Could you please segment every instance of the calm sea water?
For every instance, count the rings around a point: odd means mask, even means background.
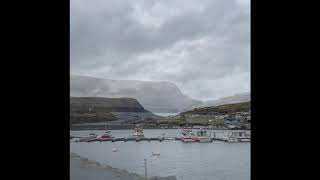
[[[129,171],[144,175],[144,159],[147,159],[147,168],[148,176],[164,176],[175,175],[178,180],[250,180],[250,143],[228,143],[216,141],[209,143],[183,143],[175,140],[159,142],[155,141],[147,142],[143,141],[139,142],[102,142],[80,143],[70,142],[70,151],[78,154],[89,159],[121,169],[125,169]],[[145,137],[156,137],[160,136],[164,133],[168,136],[180,136],[180,130],[172,129],[166,130],[144,130]],[[112,130],[112,135],[116,137],[127,137],[133,132],[130,130]],[[105,131],[71,131],[71,134],[94,133],[101,134]],[[216,133],[216,136],[221,136],[223,131],[211,131]],[[161,156],[152,156],[152,152],[159,152]],[[119,152],[113,152],[112,148],[117,148]]]
[[[161,116],[175,116],[181,113],[160,113],[152,112],[155,114]]]

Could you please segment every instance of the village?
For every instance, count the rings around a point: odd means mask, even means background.
[[[167,123],[169,126],[169,124],[173,124],[185,126],[191,126],[195,128],[202,128],[204,127],[212,129],[251,129],[251,113],[249,110],[248,112],[244,112],[224,113],[215,112],[203,113],[188,113],[180,114],[176,116],[168,117],[165,121],[163,120],[158,121],[158,123],[163,125]]]
[[[239,103],[233,104],[214,107],[195,108],[195,109],[178,114],[180,115],[172,116],[168,117],[163,120],[158,121],[157,124],[163,124],[161,125],[167,124],[185,126],[191,126],[195,128],[200,127],[198,128],[221,129],[251,129],[251,114],[250,105],[249,101],[244,103]]]

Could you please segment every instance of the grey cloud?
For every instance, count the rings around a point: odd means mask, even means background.
[[[250,12],[248,7],[250,4],[246,1],[225,0],[203,1],[199,2],[193,1],[169,0],[161,1],[128,1],[120,0],[103,1],[71,0],[71,73],[94,76],[111,79],[126,79],[168,81],[176,83],[184,93],[193,97],[203,99],[205,93],[208,99],[246,91],[250,91]],[[233,85],[225,85],[231,83]]]

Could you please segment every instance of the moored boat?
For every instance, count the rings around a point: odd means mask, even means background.
[[[206,131],[207,130],[204,130],[200,128],[201,129],[197,131],[197,141],[200,142],[212,142],[211,133]]]
[[[137,138],[143,138],[144,137],[143,130],[142,128],[138,127],[136,127],[133,132],[132,135],[132,137]]]
[[[225,140],[227,142],[250,142],[251,138],[250,139],[250,134],[246,132],[248,131],[237,130],[239,131],[235,130],[227,130],[229,131],[225,131],[223,136],[223,140]]]
[[[95,139],[98,141],[108,141],[112,140],[113,136],[112,138],[111,131],[109,130],[108,129],[105,133],[100,136],[99,136]]]
[[[184,142],[196,142],[196,137],[192,131],[192,129],[183,129],[182,132],[181,141]]]
[[[82,138],[78,141],[81,142],[89,142],[94,141],[97,137],[97,135],[95,134],[91,134],[87,137]]]

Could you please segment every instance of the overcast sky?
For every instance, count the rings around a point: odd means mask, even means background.
[[[250,92],[250,0],[147,0],[71,0],[71,34],[71,74],[92,76],[110,79],[120,79],[158,81],[167,81],[174,82],[181,90],[185,94],[193,98],[201,100],[211,100],[237,93]]]

